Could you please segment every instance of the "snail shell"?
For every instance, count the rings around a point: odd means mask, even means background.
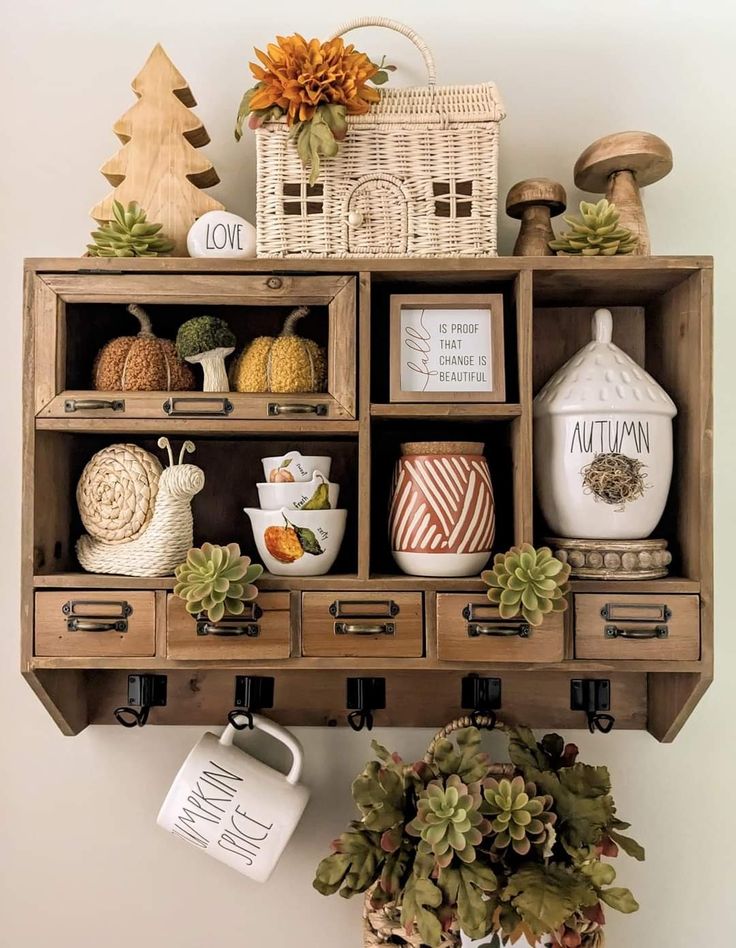
[[[115,444],[98,451],[86,465],[78,483],[76,495],[79,510],[84,527],[91,537],[111,543],[123,543],[135,538],[145,531],[152,520],[162,467],[156,456],[133,444]]]

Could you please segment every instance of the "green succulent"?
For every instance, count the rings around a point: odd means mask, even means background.
[[[570,231],[549,242],[549,247],[560,255],[606,256],[633,254],[638,246],[638,238],[628,229],[619,224],[620,215],[615,204],[609,203],[605,198],[596,203],[582,201],[579,206],[580,216],[567,215],[562,218],[572,227]]]
[[[241,556],[240,547],[235,543],[222,546],[206,543],[200,548],[190,549],[185,562],[176,567],[174,594],[185,600],[187,611],[192,614],[206,613],[211,622],[219,622],[226,613],[237,616],[243,613],[245,601],[253,600],[259,592],[254,584],[264,570],[260,564],[252,564],[248,556]]]
[[[501,618],[510,619],[521,613],[533,627],[542,624],[545,615],[551,612],[561,612],[567,608],[566,594],[569,590],[568,580],[571,567],[557,559],[548,547],[535,548],[528,544],[523,544],[520,548],[512,547],[507,553],[495,555],[493,569],[482,573],[482,579],[489,585],[488,598],[498,605]]]
[[[221,318],[204,315],[187,320],[179,329],[176,338],[176,347],[179,357],[183,359],[221,348],[233,348],[236,343],[236,338],[227,323]]]
[[[494,850],[505,850],[510,846],[520,857],[528,854],[532,846],[542,847],[545,856],[551,855],[551,845],[554,841],[554,825],[557,815],[552,811],[553,799],[549,795],[537,796],[535,783],[525,782],[523,777],[517,775],[513,780],[488,778],[484,783],[483,795],[486,802],[483,810],[490,818],[490,832],[494,837],[492,846]]]
[[[145,211],[135,202],[130,202],[126,209],[119,201],[113,201],[113,220],[104,222],[91,235],[93,243],[88,244],[87,249],[89,255],[99,257],[133,257],[156,256],[169,254],[174,248],[174,243],[160,233],[163,225],[147,221]]]
[[[456,773],[443,780],[432,780],[419,796],[417,802],[417,815],[406,828],[408,834],[421,837],[417,852],[427,855],[432,854],[437,865],[442,868],[449,866],[455,854],[463,863],[473,863],[476,857],[475,846],[479,845],[490,827],[479,811],[482,800],[479,784],[466,785]]]

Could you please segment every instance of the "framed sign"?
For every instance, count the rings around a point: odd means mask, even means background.
[[[503,297],[499,294],[433,294],[429,295],[395,295],[391,297],[390,317],[390,402],[478,402],[503,402],[505,398],[503,315]]]

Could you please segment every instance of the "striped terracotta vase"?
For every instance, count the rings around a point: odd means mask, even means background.
[[[401,445],[402,454],[395,471],[389,522],[391,546],[395,562],[404,573],[420,576],[464,576],[478,574],[489,560],[495,529],[495,511],[490,473],[481,443],[457,442],[415,442]]]

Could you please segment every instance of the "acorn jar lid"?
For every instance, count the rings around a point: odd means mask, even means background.
[[[625,352],[612,342],[613,318],[609,309],[597,309],[592,317],[592,340],[567,362],[547,381],[534,400],[534,417],[580,413],[632,413],[662,415],[672,418],[678,413],[674,402],[659,384]]]

